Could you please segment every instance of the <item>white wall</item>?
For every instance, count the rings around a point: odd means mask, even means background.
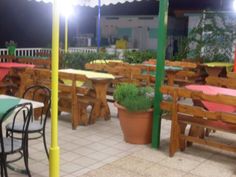
[[[143,49],[156,49],[157,47],[157,38],[150,38],[149,34],[149,30],[152,29],[157,29],[158,27],[158,20],[157,16],[104,16],[102,17],[101,18],[101,36],[107,38],[113,37],[117,37],[117,29],[120,28],[131,28],[132,30],[132,34],[130,38],[129,39],[128,44],[129,48],[138,48],[142,50]],[[184,24],[183,26],[181,21],[179,26],[178,24],[179,24],[173,17],[169,17],[168,22],[168,27],[173,30],[172,31],[176,29],[180,30],[184,30]]]

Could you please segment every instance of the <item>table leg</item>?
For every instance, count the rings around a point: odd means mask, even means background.
[[[223,69],[223,67],[205,67],[206,71],[208,75],[208,76],[212,76],[219,77],[219,76]]]
[[[103,80],[94,80],[96,79],[92,80],[93,86],[95,90],[96,94],[96,98],[100,100],[101,104],[100,105],[100,109],[95,109],[99,111],[98,116],[99,114],[99,117],[106,119],[104,120],[109,120],[111,116],[110,113],[109,107],[106,99],[106,95],[108,87],[110,83],[110,80],[105,79]]]
[[[203,139],[204,137],[204,133],[205,131],[203,127],[195,126],[197,125],[193,125],[190,127],[189,136],[198,137]],[[192,142],[187,142],[187,146],[191,146],[192,144]]]
[[[174,83],[175,73],[171,72],[168,72],[167,75],[167,81],[169,86],[174,86]]]

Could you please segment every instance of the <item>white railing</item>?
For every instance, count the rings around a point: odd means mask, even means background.
[[[16,48],[15,55],[18,56],[31,56],[33,57],[38,55],[38,53],[51,53],[51,49],[47,48]],[[97,48],[93,48],[89,47],[91,48],[70,48],[67,50],[71,53],[79,52],[83,53],[87,53],[96,52],[97,50]],[[0,49],[0,55],[8,55],[8,51],[5,47],[4,49]],[[64,53],[64,50],[62,49],[59,50],[63,53]]]
[[[82,48],[81,47],[79,48],[69,48],[68,51],[70,53],[80,52],[83,53],[88,53],[97,52],[97,48],[93,47],[87,48],[86,47]]]
[[[0,55],[8,55],[8,50],[6,49],[0,49]]]
[[[33,56],[31,57],[37,56],[40,52],[49,53],[51,52],[51,49],[37,48],[16,48],[15,55],[18,56]]]

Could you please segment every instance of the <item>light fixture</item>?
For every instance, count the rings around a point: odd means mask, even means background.
[[[234,0],[233,3],[233,8],[236,12],[236,0]]]
[[[60,0],[59,3],[59,8],[60,14],[66,17],[67,18],[72,15],[74,10],[73,7],[73,0],[65,0],[67,1],[63,0]]]

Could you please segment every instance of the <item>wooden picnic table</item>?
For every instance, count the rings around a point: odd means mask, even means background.
[[[213,95],[221,94],[222,95],[236,96],[236,91],[235,89],[225,88],[208,85],[194,85],[195,84],[186,86],[184,86],[188,89],[196,91],[201,91],[206,94]],[[211,102],[205,101],[199,102],[195,100],[193,100],[193,104],[196,105],[200,106],[208,110],[208,111],[217,112],[227,112],[231,113],[236,112],[236,107],[234,106],[227,105]],[[193,136],[197,136],[204,137],[204,134],[208,135],[209,133],[209,129],[206,129],[206,133],[205,130],[197,126],[191,126],[189,134]],[[188,143],[188,145],[191,145],[193,143]],[[220,123],[218,126],[222,126]]]
[[[208,85],[189,85],[185,87],[188,89],[197,91],[201,91],[206,94],[215,95],[220,94],[225,95],[236,96],[236,90],[234,89],[219,87]],[[218,104],[212,102],[208,102],[204,101],[202,103],[207,110],[211,111],[228,112],[236,112],[236,107],[226,105]]]
[[[222,62],[208,62],[210,63],[205,63],[201,64],[205,69],[209,77],[210,76],[214,76],[219,77],[219,76],[224,77],[226,77],[228,71],[229,73],[232,69],[233,65],[232,63]]]
[[[167,79],[168,85],[173,86],[174,84],[174,80],[177,72],[181,71],[182,70],[184,69],[182,67],[174,66],[165,66],[164,68],[165,70]],[[156,65],[152,64],[143,64],[143,65],[148,67],[148,71],[150,74],[150,71],[155,71],[156,69]]]
[[[13,62],[3,62],[5,63],[0,63],[0,82],[5,83],[9,83],[17,86],[16,90],[14,90],[12,94],[16,94],[14,93],[17,92],[19,87],[21,83],[19,73],[25,70],[25,68],[29,67],[31,68],[35,67],[35,65],[29,64],[25,64]]]
[[[99,116],[98,117],[104,118],[106,120],[110,119],[110,116],[111,118],[109,107],[106,98],[107,90],[109,85],[114,78],[115,80],[115,77],[111,74],[90,71],[73,69],[62,69],[58,71],[61,72],[63,72],[76,74],[80,74],[84,75],[88,78],[91,83],[84,83],[87,84],[89,87],[89,85],[94,88],[95,93],[95,97],[101,102],[100,107],[101,108],[94,108],[97,110],[95,114]]]

